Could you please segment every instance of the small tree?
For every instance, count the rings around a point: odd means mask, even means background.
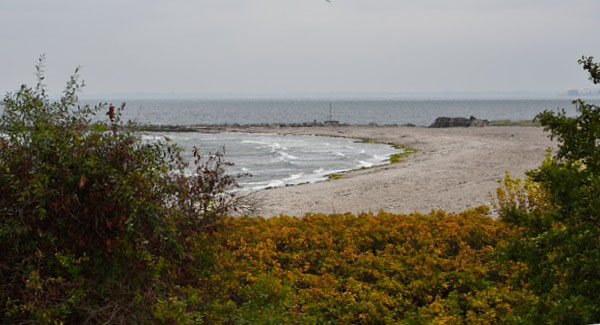
[[[146,143],[133,131],[133,124],[121,121],[120,113],[125,107],[102,104],[95,107],[78,105],[77,93],[83,85],[76,70],[67,85],[60,100],[55,102],[49,100],[44,87],[43,56],[37,66],[38,85],[34,88],[24,86],[4,98],[0,126],[0,260],[0,323],[33,320],[40,322],[67,321],[71,323],[92,322],[143,322],[181,320],[188,305],[195,303],[200,280],[198,275],[209,260],[200,240],[218,219],[235,208],[237,199],[230,190],[236,187],[235,179],[224,174],[224,163],[220,154],[203,159],[196,149],[192,176],[186,176],[189,165],[181,156],[178,146],[166,142]],[[93,115],[105,113],[108,117],[99,122],[92,121]]]
[[[579,114],[570,118],[563,109],[559,114],[547,110],[536,117],[546,131],[550,131],[550,137],[559,141],[559,149],[555,157],[548,157],[539,169],[529,172],[528,175],[543,188],[551,204],[552,209],[524,209],[514,208],[504,209],[501,214],[503,220],[521,226],[524,231],[524,237],[512,244],[509,251],[512,258],[526,262],[529,267],[527,280],[532,290],[542,298],[541,303],[533,306],[530,315],[533,321],[555,323],[587,323],[600,321],[600,107],[587,103],[582,100],[573,101]],[[579,62],[590,75],[590,79],[596,84],[600,82],[599,65],[593,62],[593,58],[583,57]]]

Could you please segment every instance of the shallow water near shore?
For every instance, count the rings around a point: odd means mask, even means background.
[[[362,143],[354,139],[305,135],[299,136],[287,136],[271,134],[258,134],[231,132],[227,133],[175,132],[146,132],[142,138],[147,141],[155,141],[169,138],[184,149],[184,156],[191,162],[193,158],[192,153],[193,147],[197,146],[203,154],[213,153],[225,148],[225,159],[235,165],[226,169],[230,175],[249,174],[253,176],[240,178],[238,182],[246,190],[258,190],[267,188],[318,182],[327,179],[328,175],[351,170],[370,167],[389,163],[389,156],[403,152],[385,144]]]

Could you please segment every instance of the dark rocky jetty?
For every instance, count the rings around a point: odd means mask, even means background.
[[[322,122],[312,121],[314,122],[292,123],[266,123],[244,124],[233,123],[215,124],[174,125],[140,125],[136,128],[141,131],[174,132],[221,131],[232,128],[236,129],[265,128],[291,128],[314,127],[416,127],[416,125],[411,123],[403,124],[379,124],[375,123],[361,124],[355,124],[341,123],[337,121],[328,121]]]
[[[490,121],[483,119],[485,120],[478,119],[473,116],[469,118],[459,117],[455,118],[447,117],[439,117],[428,127],[433,128],[438,128],[459,127],[482,127],[490,125]]]

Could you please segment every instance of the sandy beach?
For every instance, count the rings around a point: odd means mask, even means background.
[[[268,217],[283,214],[294,216],[302,216],[310,212],[316,213],[375,212],[382,210],[395,213],[427,212],[440,209],[450,212],[459,212],[469,208],[490,204],[490,194],[495,193],[500,178],[508,172],[515,176],[523,177],[525,171],[538,167],[546,155],[546,150],[554,145],[542,128],[538,127],[510,127],[452,128],[437,129],[400,127],[318,127],[296,128],[259,128],[227,129],[231,131],[308,135],[337,136],[371,140],[416,148],[418,152],[399,163],[346,173],[341,179],[267,190],[257,193],[261,198],[260,216]]]

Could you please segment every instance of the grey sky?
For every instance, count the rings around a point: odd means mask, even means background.
[[[431,92],[452,91],[501,92],[519,90],[551,92],[591,86],[576,61],[582,54],[600,56],[599,29],[600,0],[334,0],[330,3],[321,0],[0,0],[0,92],[15,90],[23,82],[33,83],[33,64],[40,53],[47,53],[48,84],[53,91],[59,90],[76,65],[83,66],[82,74],[88,85],[85,92],[95,94],[134,93],[238,93],[251,95],[268,94],[347,92]]]

